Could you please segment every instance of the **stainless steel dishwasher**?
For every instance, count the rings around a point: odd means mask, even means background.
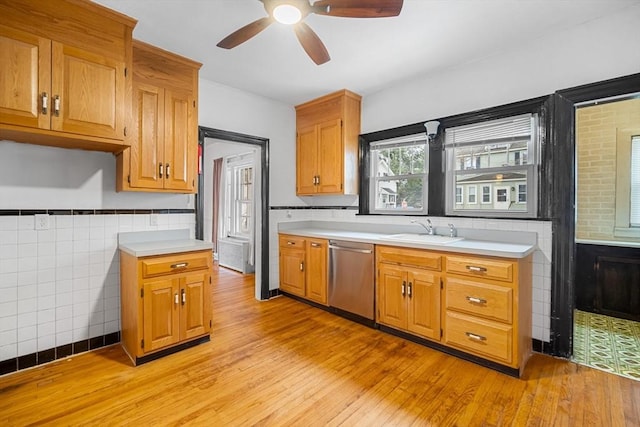
[[[374,320],[374,244],[369,244],[345,241],[329,240],[329,306],[370,320]]]

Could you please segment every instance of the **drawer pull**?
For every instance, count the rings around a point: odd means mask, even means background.
[[[466,300],[467,300],[472,303],[481,304],[486,304],[488,300],[484,299],[470,296],[466,296]]]
[[[189,263],[187,262],[181,262],[183,263],[179,263],[173,264],[170,266],[172,269],[183,268],[187,267]]]
[[[311,247],[316,247],[316,248],[321,246],[321,244],[313,242],[311,243]]]
[[[486,341],[486,337],[469,332],[465,332],[466,335],[469,339],[482,342],[485,341]]]
[[[295,242],[291,241],[287,241],[287,245],[295,245]]]
[[[484,267],[468,265],[466,267],[467,270],[474,272],[485,272],[488,270]]]

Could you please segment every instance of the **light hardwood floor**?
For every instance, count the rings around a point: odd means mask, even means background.
[[[439,352],[357,324],[285,297],[259,303],[253,299],[253,278],[222,270],[214,287],[214,330],[210,342],[134,368],[118,345],[0,377],[0,425],[174,425],[181,424],[214,426],[229,425],[414,425],[561,426],[640,426],[640,383],[542,355],[534,355],[526,370],[524,379],[516,379]]]

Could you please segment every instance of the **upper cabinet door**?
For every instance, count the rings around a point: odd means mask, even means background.
[[[302,195],[310,195],[316,193],[317,189],[316,183],[318,173],[317,168],[317,147],[318,131],[317,126],[312,126],[298,130],[297,139],[297,180],[297,194]]]
[[[137,136],[132,143],[130,149],[131,162],[130,183],[131,187],[152,188],[163,188],[164,169],[163,157],[164,124],[162,120],[164,105],[164,90],[152,85],[135,83],[133,91],[133,116],[136,123]]]
[[[197,141],[191,139],[190,123],[191,109],[193,98],[189,95],[167,90],[165,90],[165,110],[164,114],[165,128],[164,154],[165,170],[165,188],[175,190],[190,190],[194,189],[195,169],[192,165],[192,161],[197,155]]]
[[[34,128],[49,129],[50,123],[50,117],[51,83],[50,79],[51,59],[51,41],[47,39],[25,32],[0,25],[0,122],[3,123]]]
[[[342,130],[341,126],[342,120],[338,119],[322,123],[318,125],[318,132],[317,151],[318,155],[317,168],[319,178],[317,182],[318,189],[317,192],[321,194],[341,194],[343,189],[343,164],[344,160],[343,149]]]
[[[53,41],[52,46],[52,114],[52,129],[71,133],[122,140],[124,139],[124,126],[125,84],[124,62]]]

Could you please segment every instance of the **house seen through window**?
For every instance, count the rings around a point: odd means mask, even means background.
[[[446,210],[448,214],[466,215],[535,217],[537,213],[536,195],[537,179],[537,169],[539,145],[537,134],[537,117],[534,113],[445,129],[445,147],[447,159],[447,183]],[[480,204],[476,200],[476,191],[480,190]]]
[[[370,211],[381,213],[406,214],[427,213],[427,205],[428,150],[426,137],[425,133],[421,134],[374,142],[370,145],[371,161],[371,173],[370,186],[371,202]]]

